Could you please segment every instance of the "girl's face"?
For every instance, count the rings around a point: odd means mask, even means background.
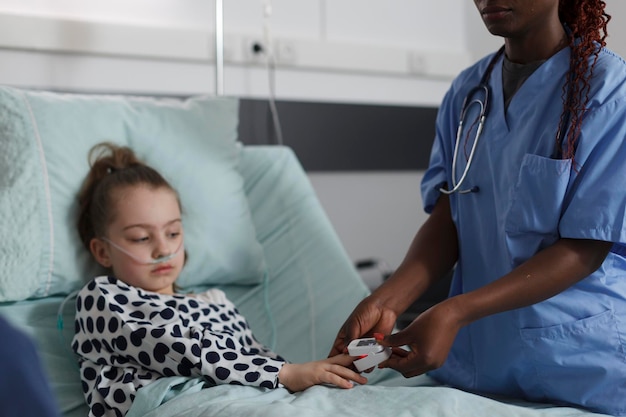
[[[152,188],[145,186],[133,186],[114,191],[114,202],[112,221],[107,227],[105,236],[92,239],[90,246],[92,254],[101,265],[112,269],[115,277],[130,285],[161,294],[173,294],[175,282],[181,271],[184,264],[183,231],[180,208],[176,194],[166,187]],[[151,264],[147,262],[176,253],[173,257],[162,263]]]

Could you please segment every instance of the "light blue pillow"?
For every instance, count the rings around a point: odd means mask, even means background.
[[[132,147],[139,157],[159,171],[179,193],[182,205],[188,261],[177,283],[184,288],[202,285],[259,283],[265,272],[263,250],[257,240],[240,174],[237,170],[241,145],[237,142],[238,102],[235,98],[196,97],[184,100],[118,96],[66,94],[29,91],[4,87],[0,91],[0,231],[0,301],[11,301],[69,293],[100,272],[79,239],[76,229],[77,193],[88,170],[87,154],[95,143],[108,141]]]

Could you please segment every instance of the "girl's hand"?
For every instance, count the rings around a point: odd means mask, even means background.
[[[353,387],[353,381],[362,384],[367,383],[367,379],[349,368],[355,358],[345,354],[341,354],[326,359],[298,364],[294,364],[288,363],[284,364],[279,373],[279,381],[288,389],[293,392],[302,391],[314,385],[325,384],[330,384],[342,388],[348,389]]]

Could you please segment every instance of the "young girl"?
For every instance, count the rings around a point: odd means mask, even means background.
[[[103,143],[93,148],[90,153],[91,169],[79,194],[80,209],[78,227],[81,240],[99,264],[111,271],[111,275],[96,277],[80,291],[76,303],[76,332],[71,346],[79,356],[84,393],[92,416],[122,416],[127,413],[139,389],[162,377],[178,375],[204,377],[207,387],[222,384],[248,385],[269,388],[285,387],[291,391],[301,391],[313,385],[326,383],[350,389],[354,382],[365,384],[367,379],[348,368],[354,358],[344,354],[318,361],[301,364],[289,363],[256,340],[243,317],[222,291],[215,289],[194,295],[177,294],[175,282],[185,263],[184,237],[180,203],[176,192],[158,172],[139,161],[129,148]]]

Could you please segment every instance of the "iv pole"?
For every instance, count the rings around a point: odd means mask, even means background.
[[[215,0],[215,64],[216,62],[215,71],[216,95],[220,96],[224,95],[224,78],[223,74],[224,60],[224,49],[223,26],[223,0]]]

